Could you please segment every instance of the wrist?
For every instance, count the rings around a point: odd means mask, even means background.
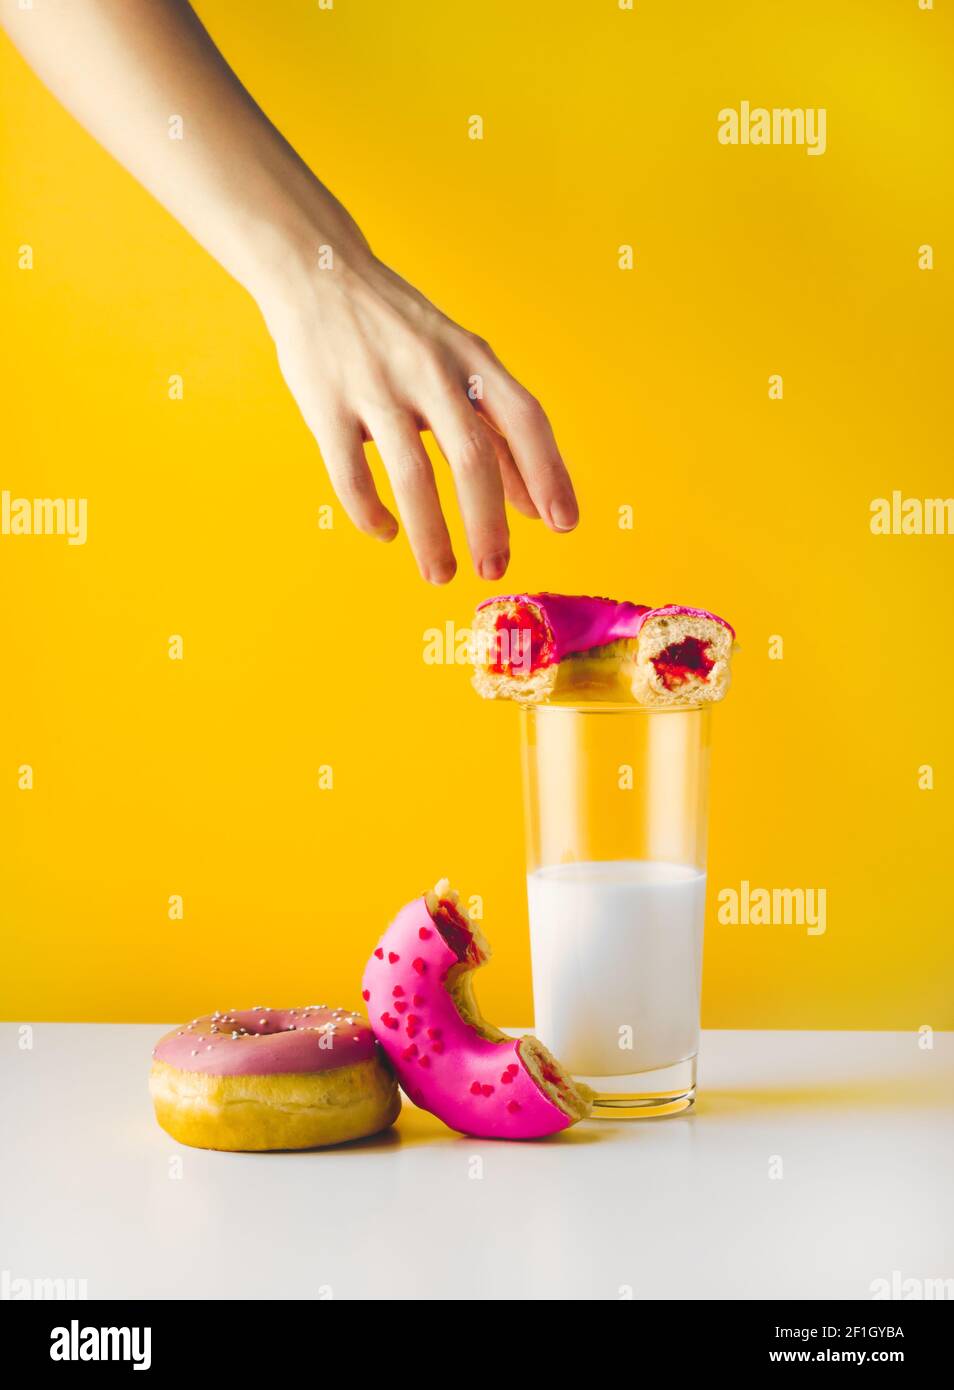
[[[300,305],[304,295],[312,296],[328,273],[336,280],[365,272],[374,259],[370,246],[351,216],[325,189],[326,200],[314,208],[282,210],[259,221],[246,239],[247,270],[239,277],[267,319]]]

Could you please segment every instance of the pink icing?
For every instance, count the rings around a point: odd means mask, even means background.
[[[507,595],[487,600],[478,605],[478,610],[499,602],[532,603],[538,607],[553,635],[553,646],[544,665],[556,664],[566,656],[636,635],[643,616],[650,611],[646,606],[597,597],[569,596],[544,592],[532,594]]]
[[[392,1063],[404,1090],[414,1103],[436,1115],[451,1128],[476,1137],[515,1139],[539,1138],[567,1127],[574,1121],[540,1091],[524,1065],[518,1039],[495,1043],[482,1037],[463,1020],[445,986],[448,971],[459,962],[459,955],[445,943],[422,897],[404,907],[382,937],[364,972],[364,993],[373,1030]]]
[[[636,624],[636,633],[648,620],[662,616],[679,615],[703,618],[718,623],[726,628],[734,638],[735,630],[725,619],[707,610],[670,604],[656,608],[642,610]]]
[[[152,1057],[182,1070],[217,1075],[261,1075],[323,1071],[371,1059],[375,1054],[374,1034],[364,1019],[357,1015],[318,1004],[295,1009],[265,1008],[218,1012],[195,1020],[167,1033],[154,1048]]]

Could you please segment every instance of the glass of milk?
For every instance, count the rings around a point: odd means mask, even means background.
[[[549,705],[527,707],[521,712],[528,853],[528,892],[536,1033],[572,1072],[596,1091],[595,1115],[616,1118],[673,1114],[690,1107],[695,1096],[706,879],[707,794],[710,708],[649,710],[633,705]]]

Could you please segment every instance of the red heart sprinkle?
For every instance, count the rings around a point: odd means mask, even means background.
[[[381,1021],[387,1028],[395,1029],[399,1026],[397,1019],[392,1018],[388,1012],[381,1015]]]
[[[366,989],[362,991],[362,998],[367,1002],[370,997],[370,991]]]
[[[519,1065],[513,1063],[508,1065],[507,1070],[511,1075],[511,1076],[515,1076],[519,1071]]]
[[[397,963],[400,958],[398,954],[392,951],[388,955],[388,959],[391,964]]]
[[[420,940],[428,940],[432,934],[431,930],[425,927],[420,927],[418,932]]]
[[[425,997],[415,993],[412,998],[412,1002],[416,1007],[420,1007],[424,1005],[426,1001]]]
[[[373,953],[376,958],[383,960],[383,949],[379,947],[375,949],[374,953]]]
[[[402,1054],[405,1059],[411,1059],[419,1054],[416,1044],[412,1043],[405,1049]]]
[[[500,1080],[502,1084],[513,1084],[513,1076],[508,1072],[504,1072],[501,1076]]]
[[[511,1113],[515,1113],[519,1112],[521,1108],[519,1104],[515,1101],[510,1101],[507,1105],[507,1110]]]
[[[407,1030],[406,1029],[408,1038],[413,1038],[416,1034],[418,1030],[416,1026],[408,1023]]]
[[[490,1096],[495,1091],[493,1085],[488,1084],[484,1084],[481,1088],[482,1094],[486,1097]]]
[[[429,1038],[436,1039],[442,1037],[442,1030],[438,1027],[431,1027],[427,1030]]]
[[[443,1052],[444,1048],[444,1043],[440,1041],[436,1041],[432,1043],[432,1051],[439,1054]]]
[[[394,1007],[398,1012],[403,1014],[408,1008],[407,1002],[403,1000],[396,1000],[394,1003]]]
[[[481,1095],[481,1084],[476,1081],[472,1083],[470,1090],[472,1094],[477,1095]]]
[[[400,985],[396,985],[392,991],[392,996],[397,997],[402,996],[404,993],[403,987]]]
[[[420,975],[424,974],[426,969],[426,964],[422,958],[415,958],[412,962],[412,968]]]
[[[422,1055],[420,1059],[420,1066],[426,1068],[430,1068],[430,1058],[426,1055]]]

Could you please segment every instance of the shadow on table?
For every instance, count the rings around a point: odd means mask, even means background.
[[[378,1134],[319,1148],[283,1150],[222,1152],[221,1157],[274,1161],[283,1157],[297,1160],[345,1151],[356,1154],[437,1144],[473,1146],[477,1143],[510,1143],[522,1148],[549,1148],[592,1143],[608,1137],[610,1126],[595,1125],[577,1126],[544,1139],[528,1141],[479,1140],[450,1129],[435,1117],[406,1102],[396,1123]]]
[[[700,1089],[694,1112],[699,1116],[772,1109],[869,1109],[924,1108],[950,1105],[951,1079],[945,1078],[903,1078],[867,1079],[854,1082],[843,1082],[770,1085],[732,1089]]]
[[[472,1147],[475,1143],[485,1142],[493,1144],[510,1143],[522,1148],[565,1148],[569,1146],[599,1142],[610,1135],[604,1130],[601,1134],[601,1126],[592,1124],[577,1125],[544,1139],[527,1141],[477,1140],[450,1130],[435,1116],[406,1103],[393,1132],[393,1141],[405,1147],[438,1143],[465,1144]]]

